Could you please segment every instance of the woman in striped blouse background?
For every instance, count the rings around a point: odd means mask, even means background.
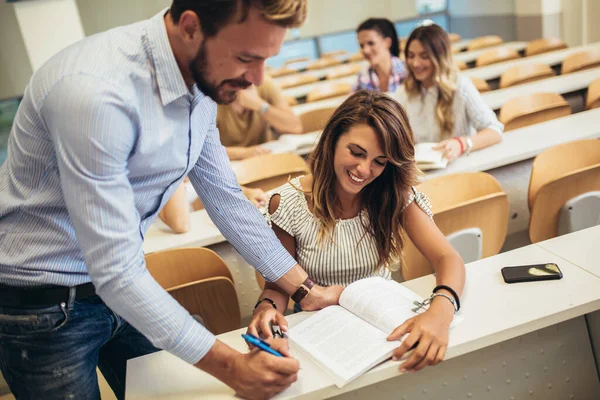
[[[296,178],[274,191],[269,203],[267,218],[280,241],[317,284],[324,285],[347,285],[357,280],[373,276],[382,276],[391,280],[391,269],[399,264],[404,241],[402,229],[434,267],[438,284],[448,286],[461,294],[465,274],[462,260],[433,222],[427,199],[413,187],[417,180],[412,134],[405,111],[395,100],[385,94],[370,91],[359,91],[351,96],[336,110],[325,128],[317,146],[310,159],[311,175]],[[407,369],[419,369],[443,360],[448,340],[448,331],[454,312],[453,304],[446,299],[435,298],[429,310],[400,326],[390,335],[389,340],[397,339],[411,331],[409,343],[419,341],[420,351],[404,364]],[[269,323],[277,324],[285,330],[287,323],[281,312],[287,308],[288,296],[278,291],[276,286],[267,283],[256,307],[248,331],[253,334],[270,337]],[[397,350],[395,356],[400,357],[405,350]]]
[[[406,110],[413,130],[415,142],[439,142],[438,149],[443,150],[447,159],[451,161],[464,154],[498,143],[502,140],[503,125],[499,122],[494,113],[487,105],[469,78],[459,74],[452,57],[451,43],[448,34],[439,26],[430,21],[415,29],[408,38],[404,52],[408,70],[408,76],[396,94],[396,98]]]

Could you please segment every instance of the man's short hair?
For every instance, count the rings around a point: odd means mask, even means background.
[[[307,10],[307,0],[174,0],[169,11],[175,24],[178,24],[181,16],[185,11],[190,10],[196,13],[201,23],[203,34],[209,37],[215,36],[222,27],[232,22],[240,23],[244,22],[247,17],[250,7],[256,7],[264,18],[269,22],[288,28],[300,26],[305,21]],[[235,21],[232,19],[238,15],[241,16]]]

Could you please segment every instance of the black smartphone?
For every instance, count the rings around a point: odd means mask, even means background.
[[[505,283],[512,283],[536,281],[561,279],[564,276],[556,263],[547,263],[545,264],[517,266],[510,266],[502,268],[501,270]]]

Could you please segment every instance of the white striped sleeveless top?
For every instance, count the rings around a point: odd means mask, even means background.
[[[378,276],[391,280],[391,273],[389,269],[385,268],[376,269],[379,259],[374,236],[367,233],[365,226],[368,226],[368,214],[364,209],[356,218],[341,220],[337,220],[333,233],[333,241],[328,239],[319,243],[318,236],[320,221],[310,212],[299,177],[272,191],[272,196],[276,194],[280,195],[279,207],[272,215],[266,212],[265,216],[269,224],[274,223],[294,238],[296,243],[296,260],[305,270],[317,284],[324,286],[337,285],[347,286],[355,281],[369,277]],[[430,210],[431,205],[426,196],[414,188],[405,207],[414,201],[432,218],[433,214]]]

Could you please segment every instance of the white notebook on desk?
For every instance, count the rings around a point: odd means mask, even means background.
[[[330,376],[338,387],[343,386],[375,366],[391,357],[393,350],[400,345],[399,341],[386,341],[387,336],[406,320],[416,315],[414,311],[414,300],[422,301],[421,297],[397,282],[378,277],[373,277],[354,282],[345,289],[340,297],[339,306],[331,306],[319,311],[289,330],[288,336],[292,349],[300,352],[303,357],[308,359]]]
[[[437,145],[437,143],[420,143],[415,146],[415,158],[417,165],[422,171],[436,169],[441,169],[446,167],[448,162],[446,158],[443,157],[443,152],[438,150],[433,150],[433,147]]]

